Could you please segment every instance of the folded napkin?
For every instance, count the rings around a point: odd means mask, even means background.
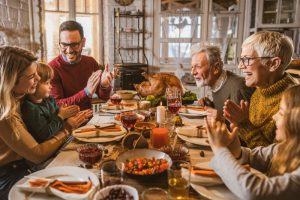
[[[104,128],[97,128],[93,125],[88,125],[75,130],[74,132],[73,130],[73,136],[76,137],[86,138],[95,137],[113,137],[121,135],[127,132],[126,131],[123,127],[119,126],[121,125],[116,125]]]
[[[204,162],[206,163],[200,163],[195,165],[191,170],[191,182],[196,184],[209,186],[214,185],[223,184],[223,182],[221,178],[216,174],[214,170],[208,167],[208,162]],[[250,170],[250,165],[246,164],[247,165],[243,165],[249,172]]]
[[[185,126],[181,127],[177,127],[176,129],[176,133],[186,136],[191,137],[207,137],[206,131],[204,127],[198,128],[196,127],[198,126]]]
[[[190,106],[186,106],[186,108],[191,110],[198,111],[205,111],[207,110],[203,107],[196,107]]]

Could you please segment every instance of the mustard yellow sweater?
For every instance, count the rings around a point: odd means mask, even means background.
[[[296,84],[292,77],[288,74],[285,74],[283,78],[270,86],[266,88],[257,88],[253,94],[250,101],[249,114],[249,122],[241,124],[239,132],[241,139],[245,141],[248,147],[253,148],[259,146],[266,146],[274,142],[276,128],[275,123],[271,117],[279,110],[279,106],[282,94],[289,87]]]

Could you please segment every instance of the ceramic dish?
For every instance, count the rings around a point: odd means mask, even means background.
[[[139,200],[139,198],[137,190],[135,188],[128,185],[112,185],[114,186],[109,186],[102,189],[96,193],[93,199],[94,200],[102,200],[106,198],[113,189],[118,191],[123,190],[124,190],[130,195],[133,197],[133,200]],[[114,198],[116,198],[115,196]]]
[[[120,170],[124,170],[124,165],[129,160],[140,158],[145,158],[150,159],[155,158],[156,160],[158,159],[162,159],[166,160],[167,165],[171,167],[172,161],[170,157],[170,156],[163,152],[155,150],[145,149],[136,149],[134,150],[130,150],[123,153],[119,155],[116,161],[117,166]],[[132,175],[134,177],[151,177],[154,175],[158,175],[166,171],[166,170],[168,167],[162,172],[157,172],[150,175],[151,174],[145,175],[141,175],[129,173],[126,174]]]

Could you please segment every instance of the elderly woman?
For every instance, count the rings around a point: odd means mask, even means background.
[[[12,47],[0,47],[0,128],[1,132],[0,137],[0,192],[2,199],[7,199],[8,192],[14,183],[30,172],[32,163],[37,164],[42,162],[49,158],[64,142],[69,135],[73,127],[76,127],[85,122],[90,115],[90,112],[82,112],[66,122],[64,129],[60,131],[53,137],[40,144],[38,144],[27,130],[20,115],[20,103],[23,96],[27,94],[31,94],[35,92],[37,84],[40,79],[37,73],[37,64],[35,63],[36,59],[33,54],[23,49]]]
[[[283,92],[289,87],[296,84],[292,77],[289,74],[285,73],[285,69],[291,60],[294,48],[291,39],[281,33],[273,32],[259,32],[252,35],[245,40],[242,45],[242,50],[241,57],[239,60],[239,67],[245,76],[246,86],[251,87],[256,87],[256,90],[251,97],[250,104],[242,100],[239,105],[236,104],[229,100],[224,103],[224,116],[225,118],[239,127],[239,136],[246,143],[248,147],[253,148],[259,146],[266,146],[274,142],[275,132],[275,123],[272,117],[278,110],[281,97]]]

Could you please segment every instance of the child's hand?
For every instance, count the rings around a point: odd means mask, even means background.
[[[80,108],[76,105],[72,105],[70,106],[66,106],[68,107],[64,106],[60,107],[59,111],[58,116],[63,119],[63,120],[71,117],[76,115],[80,110]]]
[[[93,113],[92,110],[83,110],[85,111],[80,111],[79,113],[74,116],[67,119],[67,122],[73,129],[77,128],[84,123],[88,121],[91,116],[92,118]]]

